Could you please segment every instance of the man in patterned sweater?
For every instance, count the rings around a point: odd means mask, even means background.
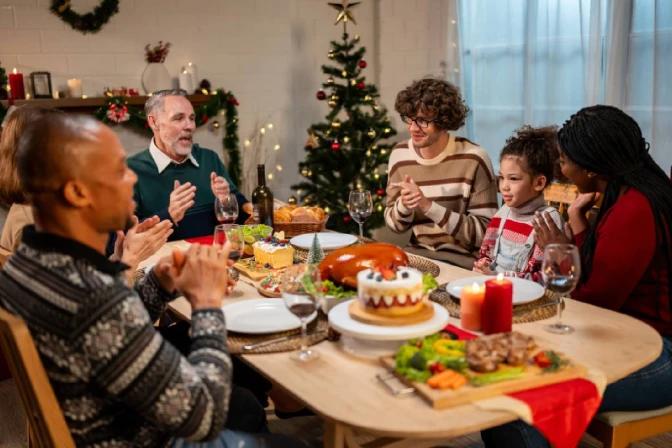
[[[408,251],[431,258],[443,260],[470,270],[476,257],[489,222],[497,211],[496,187],[492,164],[485,150],[469,141],[448,132],[459,129],[464,123],[468,109],[455,86],[440,79],[421,79],[398,94],[395,107],[408,127],[411,137],[409,141],[398,144],[391,153],[388,167],[389,173],[385,219],[387,226],[399,234],[412,229],[411,244]]]
[[[109,232],[129,227],[135,204],[132,199],[136,176],[127,166],[124,151],[113,131],[91,118],[64,115],[47,116],[29,126],[19,142],[17,157],[20,180],[33,206],[35,226],[25,229],[23,243],[0,272],[0,305],[26,321],[68,425],[77,446],[112,447],[144,447],[191,446],[186,440],[217,440],[217,446],[259,446],[272,437],[278,446],[292,446],[294,442],[278,441],[278,436],[256,436],[224,430],[229,404],[232,365],[227,347],[225,322],[221,307],[228,283],[227,250],[192,245],[179,272],[171,257],[162,260],[131,290],[123,275],[125,265],[105,259],[104,248]],[[193,305],[191,345],[186,358],[156,332],[152,325],[178,291]]]

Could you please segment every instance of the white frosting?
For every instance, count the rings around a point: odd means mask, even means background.
[[[269,253],[273,253],[279,250],[284,250],[291,249],[291,246],[287,245],[283,246],[278,245],[274,245],[270,243],[267,243],[262,241],[258,241],[253,244],[253,247],[257,247],[259,248],[264,252]]]
[[[399,305],[405,305],[409,299],[411,304],[415,304],[422,300],[423,296],[423,282],[422,273],[415,269],[406,267],[402,267],[397,270],[395,279],[389,280],[382,279],[381,281],[376,280],[382,274],[374,272],[373,278],[367,278],[373,271],[369,269],[359,272],[357,278],[359,298],[367,305],[371,305],[377,307],[381,305],[381,300],[387,308],[392,307],[395,299]],[[404,272],[408,273],[407,278],[401,278]]]

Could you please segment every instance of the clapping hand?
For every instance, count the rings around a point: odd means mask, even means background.
[[[223,176],[218,176],[213,171],[211,174],[211,187],[212,191],[216,198],[220,199],[223,203],[230,194],[230,186],[226,180]]]
[[[145,220],[139,224],[137,217],[133,217],[134,224],[125,235],[122,231],[117,232],[117,239],[115,243],[114,255],[118,259],[127,264],[134,270],[140,262],[148,258],[158,251],[165,243],[173,231],[171,221],[165,220],[160,222],[158,217],[154,216]]]
[[[480,262],[478,260],[474,260],[473,271],[479,273],[483,275],[487,275],[491,276],[495,274],[490,268],[490,263],[486,260],[485,259]]]
[[[574,240],[574,235],[571,228],[568,223],[564,223],[564,231],[558,228],[548,212],[536,212],[536,216],[532,220],[532,224],[535,232],[534,239],[535,243],[543,250],[547,246],[551,244],[571,244]]]
[[[390,183],[390,186],[401,189],[401,199],[404,206],[410,210],[419,209],[426,214],[431,206],[431,201],[429,201],[416,183],[409,175],[405,175],[403,182],[394,182]]]
[[[170,196],[170,202],[168,210],[172,220],[176,223],[182,220],[186,211],[195,203],[194,199],[196,190],[196,187],[191,185],[189,182],[181,185],[179,181],[175,179],[174,184],[174,189]]]

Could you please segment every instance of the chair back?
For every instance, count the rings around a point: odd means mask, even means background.
[[[567,212],[569,207],[579,194],[578,188],[575,185],[552,183],[544,190],[544,198],[550,206],[556,207],[565,220],[568,220]],[[597,203],[592,210],[599,209],[603,198],[599,198]],[[590,212],[588,212],[586,216],[590,218]]]
[[[36,348],[25,322],[21,319],[0,308],[0,345],[6,357],[25,409],[29,428],[29,447],[44,448],[74,448],[75,445]]]

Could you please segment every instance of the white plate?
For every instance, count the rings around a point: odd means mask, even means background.
[[[380,326],[363,323],[351,318],[348,309],[351,302],[358,299],[349,299],[335,306],[328,314],[329,323],[333,328],[341,333],[361,340],[384,341],[396,341],[407,340],[412,338],[423,337],[436,332],[442,329],[447,325],[449,318],[449,313],[445,308],[435,303],[430,302],[434,307],[435,314],[430,320],[413,325],[397,326]]]
[[[295,329],[301,327],[300,319],[292,314],[287,308],[283,300],[257,298],[259,299],[248,299],[235,303],[223,306],[223,310],[225,317],[227,330],[247,334],[267,334]],[[311,323],[317,316],[316,311],[306,320]]]
[[[543,286],[535,282],[515,277],[506,277],[507,280],[513,283],[513,305],[519,305],[527,303],[543,297],[545,290]],[[461,279],[451,282],[446,287],[446,291],[451,295],[459,299],[461,295],[461,291],[463,287],[470,286],[475,283],[481,286],[488,280],[496,278],[492,276],[475,276]]]
[[[321,233],[317,233],[321,248],[327,250],[332,250],[342,248],[351,245],[358,241],[356,236],[341,233],[329,232],[323,232]],[[310,233],[297,236],[291,239],[290,242],[293,246],[303,249],[309,250],[312,244],[315,233]]]

